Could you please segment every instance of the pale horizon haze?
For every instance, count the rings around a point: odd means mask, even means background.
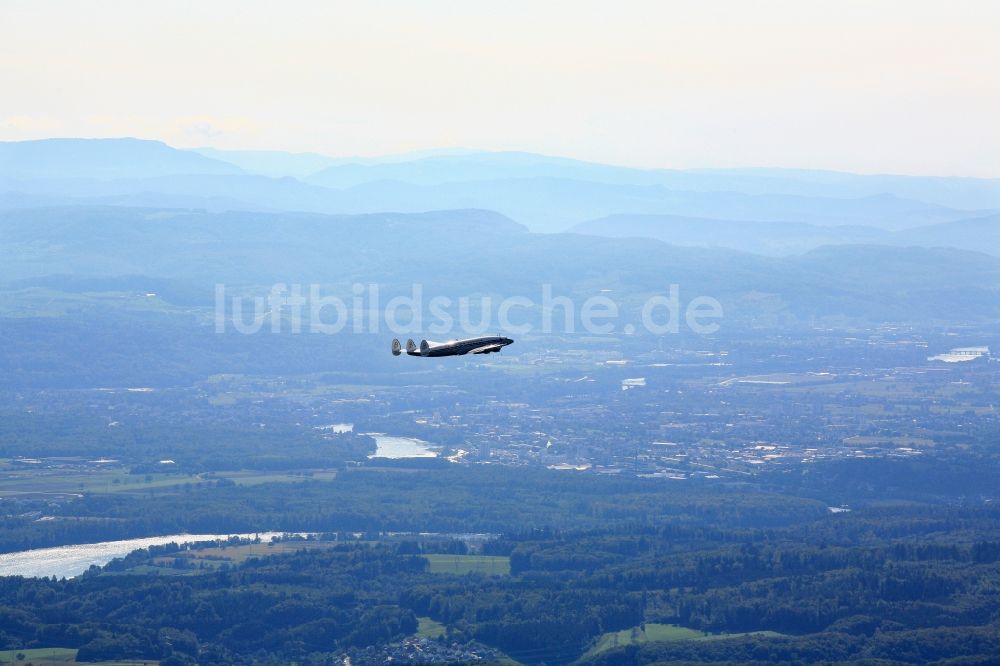
[[[0,141],[58,137],[135,137],[162,140],[174,146],[281,150],[367,156],[446,147],[528,151],[631,166],[677,168],[783,167],[926,175],[1000,177],[1000,3],[978,0],[949,1],[856,0],[547,2],[245,2],[0,1]]]

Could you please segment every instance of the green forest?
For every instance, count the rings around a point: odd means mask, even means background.
[[[691,490],[633,479],[604,479],[544,470],[452,466],[444,469],[386,468],[344,473],[333,481],[201,487],[142,498],[92,494],[74,506],[74,518],[6,527],[4,540],[65,541],[70,533],[92,540],[170,530],[281,529],[316,533],[270,546],[165,546],[142,550],[71,580],[0,578],[0,648],[78,647],[77,660],[156,659],[168,664],[287,663],[379,663],[370,645],[390,645],[416,633],[422,617],[445,627],[440,642],[487,646],[503,658],[526,663],[781,662],[794,663],[857,660],[986,664],[1000,649],[1000,608],[996,603],[1000,570],[1000,508],[992,505],[889,503],[833,514],[821,502],[743,487]],[[594,648],[608,632],[640,631],[646,624],[680,626],[712,638],[627,642]],[[510,564],[495,571],[456,564],[470,554]],[[485,534],[470,544],[460,535]],[[456,569],[430,565],[454,560]]]

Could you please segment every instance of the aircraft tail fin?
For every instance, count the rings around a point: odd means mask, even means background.
[[[395,356],[399,356],[401,353],[401,347],[400,343],[398,339],[392,339],[392,354]]]
[[[425,355],[429,352],[430,346],[426,339],[421,341],[420,348],[420,354]]]
[[[417,347],[412,339],[407,339],[406,350],[409,354],[417,351]]]

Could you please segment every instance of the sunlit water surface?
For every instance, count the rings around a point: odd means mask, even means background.
[[[0,554],[0,576],[10,576],[71,578],[80,575],[93,565],[103,566],[115,558],[122,557],[135,550],[148,547],[173,543],[181,544],[205,541],[225,540],[233,536],[248,538],[259,536],[263,542],[269,542],[273,536],[281,536],[281,532],[264,532],[257,534],[177,534],[173,535],[35,549],[4,554]]]

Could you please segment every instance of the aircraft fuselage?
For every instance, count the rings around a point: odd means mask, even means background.
[[[423,339],[418,347],[412,340],[408,340],[405,349],[406,355],[431,357],[450,356],[473,354],[485,354],[498,352],[504,347],[513,343],[512,339],[502,336],[486,336],[445,342],[431,342]],[[404,350],[399,341],[394,339],[392,346],[392,353],[399,356]]]

